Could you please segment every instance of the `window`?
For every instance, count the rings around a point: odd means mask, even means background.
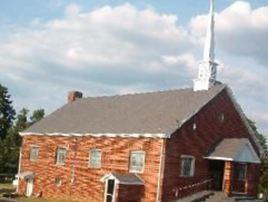
[[[190,177],[194,176],[195,162],[195,158],[193,156],[183,155],[181,157],[181,176],[184,177]]]
[[[197,124],[195,123],[193,123],[192,128],[193,126],[193,131],[196,131],[197,129]]]
[[[38,158],[39,151],[39,147],[37,146],[31,146],[30,150],[30,154],[29,157],[31,161],[36,161]]]
[[[130,155],[130,166],[129,171],[135,173],[142,173],[144,171],[145,161],[145,152],[143,151],[132,151]]]
[[[220,123],[224,123],[225,119],[225,115],[226,114],[222,113],[219,115],[219,119]]]
[[[61,178],[57,177],[55,180],[55,185],[58,187],[62,185],[62,181]]]
[[[235,166],[235,177],[236,175],[239,181],[244,181],[246,179],[246,175],[247,169],[246,164],[239,164]]]
[[[67,152],[67,149],[65,148],[58,148],[57,151],[56,160],[56,164],[60,165],[64,165],[65,163],[66,156]]]
[[[89,167],[94,168],[101,168],[101,150],[97,149],[92,149],[91,151],[90,149],[89,160]]]

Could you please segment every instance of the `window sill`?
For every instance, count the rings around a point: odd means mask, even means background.
[[[37,162],[37,159],[29,159],[30,162]]]
[[[129,173],[137,174],[141,174],[145,172],[143,171],[141,171],[129,170]]]
[[[98,170],[102,168],[100,167],[98,167],[88,166],[89,169],[93,169]]]
[[[195,176],[193,175],[187,176],[183,175],[180,175],[181,178],[193,178]]]
[[[64,166],[66,164],[64,163],[57,163],[54,165],[59,166]]]

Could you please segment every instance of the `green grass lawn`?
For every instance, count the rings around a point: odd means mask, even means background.
[[[21,202],[73,202],[70,200],[61,200],[49,199],[33,198],[29,198],[24,197],[20,198],[17,198],[16,201]],[[16,188],[14,188],[14,186],[12,184],[8,183],[0,183],[0,199],[3,195],[3,194],[15,192]]]

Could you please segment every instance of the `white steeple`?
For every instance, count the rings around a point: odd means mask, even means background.
[[[207,90],[216,83],[217,64],[215,61],[215,55],[214,51],[215,47],[214,24],[215,24],[214,19],[214,0],[210,0],[210,6],[209,21],[207,29],[207,32],[205,44],[203,56],[203,61],[200,62],[199,67],[198,78],[194,80],[194,91]]]

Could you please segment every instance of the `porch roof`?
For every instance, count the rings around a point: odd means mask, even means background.
[[[18,178],[23,180],[24,179],[30,179],[34,178],[34,172],[30,171],[26,171],[19,173],[15,176]]]
[[[102,177],[101,180],[103,182],[109,179],[113,179],[117,181],[118,184],[131,185],[144,185],[144,182],[138,175],[131,173],[124,174],[120,173],[114,173],[112,172]]]
[[[216,160],[232,161],[236,162],[253,163],[259,163],[261,162],[257,154],[249,140],[246,138],[226,138],[228,139],[224,139],[217,145],[211,151],[205,158],[207,159]]]

